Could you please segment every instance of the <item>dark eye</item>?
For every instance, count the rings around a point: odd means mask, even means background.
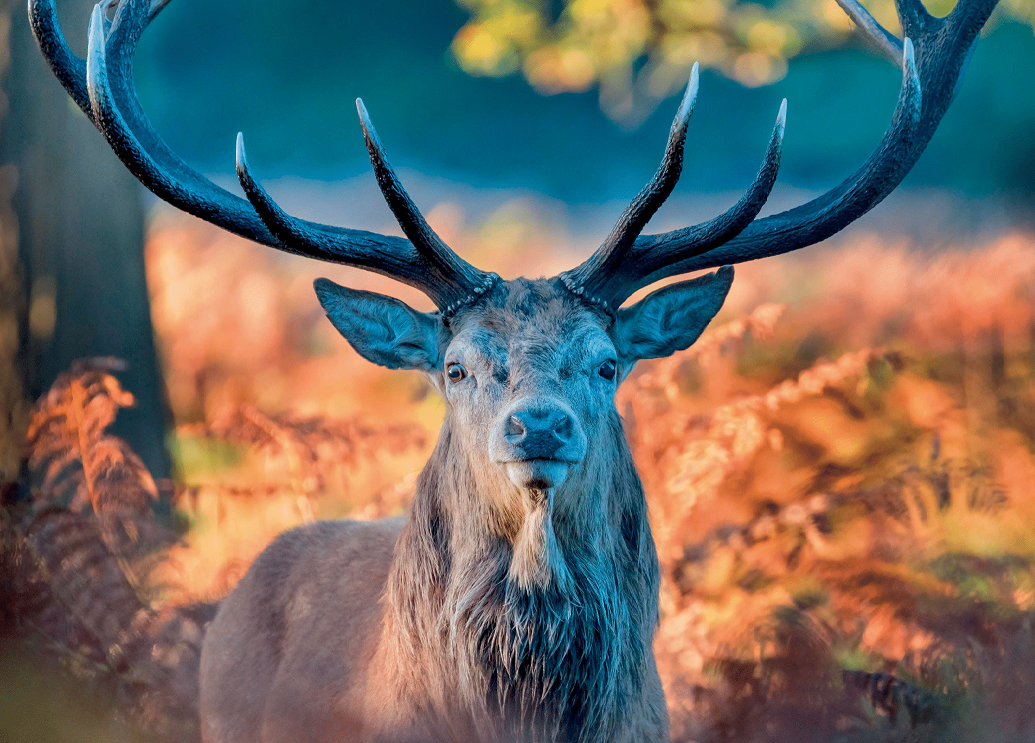
[[[460,382],[462,380],[467,376],[467,371],[463,366],[457,363],[452,363],[447,366],[446,373],[450,381],[454,383]]]
[[[616,373],[616,362],[613,360],[607,360],[599,367],[598,371],[599,375],[609,381],[614,380]]]

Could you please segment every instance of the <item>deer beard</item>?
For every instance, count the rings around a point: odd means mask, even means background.
[[[526,510],[525,517],[514,539],[509,575],[510,581],[525,591],[544,590],[551,587],[562,595],[569,595],[572,588],[572,578],[563,552],[558,545],[553,523],[554,495],[556,491],[552,488],[544,490],[531,489],[526,491],[525,506]]]
[[[608,550],[579,549],[586,560],[565,556],[554,531],[554,491],[525,492],[527,513],[511,543],[510,555],[501,549],[497,558],[455,566],[441,618],[448,636],[448,664],[458,676],[455,685],[463,709],[471,714],[476,733],[467,739],[483,741],[521,741],[525,743],[573,743],[608,739],[625,710],[619,701],[640,683],[633,666],[637,666],[643,647],[612,564],[604,555]]]

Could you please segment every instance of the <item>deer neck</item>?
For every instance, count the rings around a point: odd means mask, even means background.
[[[624,706],[616,702],[641,684],[657,620],[659,570],[642,488],[616,413],[613,444],[607,451],[595,450],[562,491],[531,495],[525,500],[495,491],[471,467],[447,420],[434,452],[419,481],[410,519],[399,540],[387,595],[398,651],[410,667],[424,669],[425,679],[414,683],[414,694],[424,694],[446,714],[454,714],[458,707],[470,713],[482,737],[529,733],[522,710],[536,709],[535,699],[547,700],[534,725],[544,737],[578,740],[592,730],[597,735],[614,725]]]

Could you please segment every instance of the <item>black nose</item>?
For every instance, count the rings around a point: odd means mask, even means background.
[[[542,407],[535,407],[513,412],[505,426],[504,437],[525,459],[542,458],[553,458],[559,449],[569,442],[574,433],[575,427],[574,420],[570,414],[558,408]]]

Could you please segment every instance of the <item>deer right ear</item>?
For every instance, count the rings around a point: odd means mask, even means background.
[[[392,369],[408,369],[424,371],[433,371],[441,367],[440,336],[445,327],[437,313],[420,313],[399,300],[375,293],[351,289],[336,284],[328,279],[321,278],[314,281],[314,288],[321,304],[331,322],[359,354],[373,363]]]

